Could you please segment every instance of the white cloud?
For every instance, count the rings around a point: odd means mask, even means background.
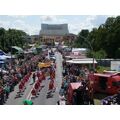
[[[27,17],[27,15],[7,15],[10,17],[17,19],[22,19]]]
[[[29,24],[25,23],[25,21],[21,20],[16,20],[15,22],[14,20],[12,27],[18,29],[24,30],[26,32],[31,35],[34,34],[39,34],[40,28],[36,26],[33,26]]]
[[[45,22],[46,23],[59,24],[66,23],[68,21],[66,19],[62,18],[59,17],[61,16],[57,16],[53,15],[55,16],[49,15],[45,15],[47,16],[42,16],[40,17],[43,24]]]
[[[22,30],[31,35],[34,34],[39,34],[40,28],[36,26],[33,26],[29,24],[25,23],[25,21],[17,19],[17,20],[11,22],[9,21],[0,21],[0,27],[2,27],[6,29],[12,28]]]
[[[77,32],[79,32],[83,29],[87,29],[92,30],[93,27],[97,27],[94,25],[94,21],[96,18],[96,16],[89,16],[85,18],[87,19],[83,20],[85,21],[79,22],[79,20],[75,23],[73,23],[69,24],[69,28],[70,32],[77,34],[79,33]]]
[[[6,29],[8,29],[10,24],[10,22],[8,21],[0,21],[0,27],[2,27]]]
[[[47,22],[56,21],[56,16],[53,16],[47,15],[45,16],[41,16],[42,21],[45,22],[43,21]]]

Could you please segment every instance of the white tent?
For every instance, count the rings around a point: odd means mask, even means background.
[[[93,58],[87,58],[83,59],[75,59],[65,61],[68,63],[77,64],[93,64]],[[97,62],[94,58],[94,62],[96,65]]]
[[[0,55],[0,60],[6,60],[6,58],[3,54],[1,57]]]
[[[2,60],[0,60],[0,64],[4,64],[5,62]]]
[[[4,60],[14,58],[16,57],[12,55],[12,57],[9,55],[1,55],[0,58],[0,60]]]
[[[72,48],[72,52],[77,52],[81,51],[82,53],[82,51],[86,52],[88,50],[85,48]]]

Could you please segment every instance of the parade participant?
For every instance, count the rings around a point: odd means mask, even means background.
[[[24,85],[21,83],[19,86],[19,96],[23,95],[22,94]]]
[[[55,88],[54,83],[54,81],[52,79],[49,83],[49,90],[53,90]]]
[[[55,75],[53,71],[51,75],[50,74],[50,79],[53,80],[55,79]]]
[[[46,73],[42,71],[42,80],[45,80],[46,79],[45,74]]]
[[[40,78],[40,73],[41,72],[37,71],[37,76],[39,80]]]
[[[40,83],[35,83],[34,89],[35,88],[37,91],[39,89],[40,85]]]
[[[32,96],[36,97],[37,95],[36,90],[33,88],[31,92]]]

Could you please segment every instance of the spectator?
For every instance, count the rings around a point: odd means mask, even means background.
[[[77,105],[78,101],[77,100],[77,94],[75,89],[73,92],[73,105]]]
[[[120,91],[119,91],[116,97],[116,101],[119,106],[120,104]]]
[[[33,74],[33,83],[35,83],[36,77],[35,71]]]

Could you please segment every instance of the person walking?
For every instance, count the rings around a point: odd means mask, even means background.
[[[34,71],[33,75],[32,79],[33,77],[33,84],[34,84],[36,79],[36,75]]]
[[[89,101],[91,105],[94,105],[94,91],[93,87],[91,83],[87,83],[90,85],[88,85],[89,93]]]
[[[50,80],[49,85],[49,90],[52,91],[53,91],[55,87],[54,84],[54,80]]]
[[[7,83],[4,89],[5,89],[6,97],[6,99],[8,99],[10,91],[10,87],[8,83]]]

